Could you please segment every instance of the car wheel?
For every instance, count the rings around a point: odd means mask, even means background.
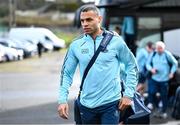
[[[5,55],[5,62],[7,61],[11,61],[10,60],[8,56],[9,55]]]

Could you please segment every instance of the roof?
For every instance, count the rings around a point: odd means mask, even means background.
[[[103,8],[104,6],[105,8],[108,7],[116,7],[114,6],[121,8],[136,7],[146,7],[144,8],[149,7],[180,7],[180,0],[112,0],[114,1],[106,0],[100,0],[99,4],[96,6],[101,7]]]
[[[180,0],[163,0],[161,1],[152,3],[144,6],[145,7],[180,7]]]

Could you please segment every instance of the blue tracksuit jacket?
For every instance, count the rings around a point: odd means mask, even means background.
[[[133,97],[138,80],[137,75],[137,64],[135,58],[126,45],[122,38],[118,35],[114,35],[112,39],[108,45],[106,51],[100,53],[98,57],[93,65],[90,70],[84,82],[83,89],[80,96],[80,100],[81,104],[85,106],[90,108],[94,108],[103,105],[120,99],[121,97],[120,90],[121,92],[120,79],[120,62],[125,64],[125,68],[127,75],[126,79],[124,96]],[[61,73],[61,80],[59,92],[59,103],[66,103],[68,95],[68,90],[72,83],[74,73],[78,64],[79,67],[81,80],[82,79],[83,73],[90,60],[99,46],[103,36],[102,34],[96,37],[94,41],[90,35],[84,34],[72,42],[65,58]]]
[[[145,48],[141,48],[141,49],[137,51],[136,57],[137,63],[139,67],[138,67],[140,72],[143,72],[146,65],[147,59],[148,59],[148,55],[149,55],[146,49]]]
[[[174,73],[177,69],[177,63],[178,65],[177,61],[169,51],[165,50],[162,54],[160,54],[156,52],[156,53],[153,57],[153,53],[152,52],[148,59],[146,66],[147,70],[149,70],[149,71],[153,68],[157,69],[157,73],[153,75],[152,74],[152,79],[153,79],[159,82],[164,82],[169,80],[169,73]],[[172,64],[172,67],[169,66],[168,61]],[[151,62],[151,60],[153,65],[152,67]]]

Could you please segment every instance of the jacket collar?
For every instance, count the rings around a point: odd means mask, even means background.
[[[97,35],[96,39],[100,39],[105,36],[105,35],[107,32],[107,30],[105,28],[101,27],[102,31],[103,31],[102,34]],[[89,34],[86,34],[84,33],[85,38],[89,39],[89,38],[93,39],[92,38]]]

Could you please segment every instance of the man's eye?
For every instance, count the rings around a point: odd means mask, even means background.
[[[87,19],[88,22],[93,20],[91,19]]]

